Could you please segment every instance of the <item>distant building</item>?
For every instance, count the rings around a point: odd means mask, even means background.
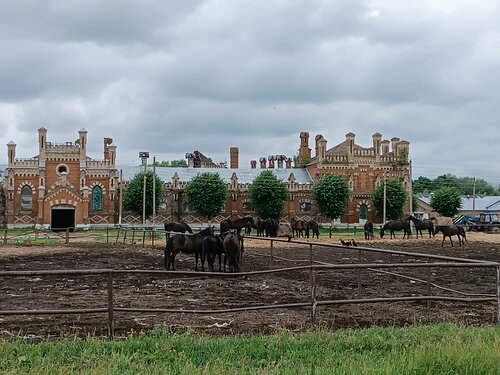
[[[211,221],[216,223],[225,218],[256,214],[247,195],[249,187],[262,170],[271,170],[289,189],[283,219],[288,220],[295,216],[305,220],[314,219],[320,222],[329,222],[328,218],[321,217],[312,197],[313,182],[326,173],[341,174],[348,183],[350,192],[346,214],[341,219],[341,223],[360,224],[368,220],[378,223],[383,219],[377,216],[370,200],[373,191],[387,179],[400,178],[409,189],[410,175],[408,159],[409,143],[395,138],[384,140],[378,132],[373,135],[373,144],[366,148],[355,144],[355,135],[349,132],[344,141],[329,149],[325,137],[316,134],[314,157],[309,146],[309,132],[301,132],[297,166],[292,168],[292,159],[284,155],[272,155],[260,157],[258,169],[256,160],[252,160],[248,169],[239,166],[239,149],[231,146],[229,168],[223,163],[217,164],[197,150],[186,154],[189,167],[155,167],[156,173],[164,182],[165,196],[155,219],[157,223],[173,220],[182,220],[201,223],[205,219],[198,216],[188,205],[184,190],[194,176],[201,172],[217,172],[227,184],[229,194],[224,211]],[[142,216],[126,212],[119,218],[119,205],[120,185],[118,180],[119,172],[123,173],[124,187],[138,173],[144,171],[142,166],[115,166],[116,148],[109,137],[104,139],[104,156],[102,160],[94,160],[87,156],[87,130],[80,130],[78,141],[55,144],[47,141],[47,130],[42,128],[38,130],[39,154],[31,159],[16,159],[16,145],[12,142],[8,144],[8,163],[5,173],[4,190],[6,199],[4,220],[9,227],[34,225],[53,228],[78,227],[93,224],[142,224]]]

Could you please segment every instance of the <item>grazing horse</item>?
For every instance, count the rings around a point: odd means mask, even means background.
[[[170,265],[172,265],[172,270],[175,270],[175,256],[180,252],[191,254],[195,254],[195,271],[198,271],[198,259],[202,249],[202,241],[204,237],[214,235],[213,227],[207,227],[198,233],[191,235],[177,234],[169,238],[166,245],[164,255],[164,262],[166,270],[170,269]]]
[[[446,237],[449,237],[452,248],[454,245],[453,246],[452,236],[456,235],[459,241],[459,247],[463,244],[465,244],[466,238],[466,236],[465,231],[463,227],[458,225],[450,225],[446,226],[436,226],[434,229],[434,235],[438,233],[438,232],[442,232],[443,234],[442,247],[444,246],[444,242]]]
[[[220,233],[224,233],[229,231],[231,229],[236,229],[238,234],[241,234],[242,229],[248,227],[246,226],[250,224],[252,227],[254,224],[254,220],[252,216],[244,216],[246,217],[236,219],[234,220],[229,219],[229,218],[221,221],[220,224]]]
[[[225,254],[224,264],[224,268],[226,271],[226,261],[229,267],[229,272],[240,272],[241,261],[243,249],[243,237],[238,234],[228,233],[225,237],[223,242],[223,246]]]
[[[390,230],[390,238],[396,238],[395,233],[393,232],[402,230],[404,231],[403,240],[406,236],[408,239],[411,234],[410,225],[409,221],[399,220],[395,220],[387,223],[383,226],[380,232],[380,237],[383,238],[386,230]]]
[[[170,236],[170,232],[173,232],[184,233],[188,232],[192,234],[193,232],[191,228],[187,223],[183,222],[177,222],[174,221],[170,222],[165,222],[164,224],[164,228],[166,232],[166,235],[167,241]]]
[[[373,223],[370,221],[366,221],[364,225],[364,234],[365,240],[372,240],[374,237],[374,230]]]
[[[307,223],[308,230],[307,228],[306,235],[308,239],[309,237],[309,229],[312,230],[312,237],[316,236],[317,239],[319,239],[319,225],[316,221],[312,220],[309,220]]]
[[[209,271],[214,272],[214,262],[216,257],[218,257],[219,265],[219,272],[223,271],[222,270],[222,254],[224,254],[223,239],[224,236],[222,235],[215,235],[204,237],[202,241],[201,264],[202,271],[204,271],[204,267],[205,259],[207,260]]]
[[[416,238],[418,238],[418,233],[423,238],[422,230],[428,230],[429,236],[430,239],[434,234],[434,225],[433,221],[429,219],[421,220],[417,219],[417,218],[411,215],[409,215],[404,219],[407,221],[411,220],[414,223],[416,231]]]

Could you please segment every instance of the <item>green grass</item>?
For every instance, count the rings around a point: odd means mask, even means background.
[[[125,340],[110,342],[93,339],[82,341],[66,339],[56,342],[46,342],[33,344],[20,341],[10,342],[0,342],[0,374],[218,374],[352,374],[431,374],[435,375],[446,374],[500,374],[500,326],[474,327],[460,327],[452,325],[430,326],[395,328],[373,328],[362,330],[341,330],[333,332],[314,332],[299,334],[284,332],[273,336],[213,338],[188,334],[177,335],[166,333],[158,329],[146,334],[129,337]]]

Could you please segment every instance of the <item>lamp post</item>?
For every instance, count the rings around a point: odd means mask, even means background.
[[[143,226],[145,225],[146,209],[146,176],[147,160],[149,157],[149,152],[139,152],[139,157],[141,158],[142,166],[144,166],[143,190],[143,209],[142,222]]]

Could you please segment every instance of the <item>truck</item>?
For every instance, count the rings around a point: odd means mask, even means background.
[[[498,213],[487,212],[479,213],[479,217],[470,219],[465,223],[469,231],[474,231],[495,232],[500,232],[500,219]]]

